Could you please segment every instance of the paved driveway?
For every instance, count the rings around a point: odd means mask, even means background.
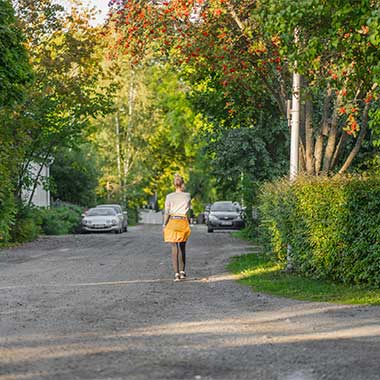
[[[23,247],[0,252],[0,380],[79,379],[99,380],[136,379],[274,379],[278,380],[357,379],[380,379],[380,308],[360,307],[300,302],[258,294],[236,283],[224,269],[229,257],[251,251],[249,245],[231,237],[229,233],[208,234],[203,226],[194,227],[188,249],[189,279],[185,282],[173,283],[167,246],[161,242],[161,226],[139,226],[122,235],[102,234],[43,238]]]

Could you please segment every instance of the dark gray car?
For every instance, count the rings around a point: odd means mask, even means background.
[[[239,230],[244,227],[244,221],[242,215],[242,211],[239,205],[230,201],[220,201],[212,204],[208,218],[207,227],[208,225],[208,232],[212,232],[217,229],[222,230]]]

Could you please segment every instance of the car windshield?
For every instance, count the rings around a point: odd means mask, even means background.
[[[87,216],[113,216],[117,214],[113,208],[93,208],[88,211]]]
[[[114,205],[100,205],[96,207],[99,208],[110,208],[115,210],[117,214],[118,213],[122,213],[122,210],[120,206]]]
[[[216,203],[218,204],[213,204],[211,207],[211,211],[222,211],[233,212],[237,212],[238,210],[236,206],[235,206],[231,203]]]

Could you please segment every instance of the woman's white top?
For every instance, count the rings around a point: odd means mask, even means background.
[[[174,192],[169,194],[168,194],[165,201],[165,214],[168,215],[187,215],[188,212],[191,206],[191,200],[190,193],[182,192]]]

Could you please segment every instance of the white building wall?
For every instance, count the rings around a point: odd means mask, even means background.
[[[48,166],[43,166],[42,170],[40,175],[39,182],[33,196],[32,200],[32,204],[36,206],[43,207],[50,207],[50,191],[43,188],[42,184],[45,180],[49,178],[50,174],[50,170]],[[30,170],[32,175],[37,176],[38,173],[41,167],[40,165],[32,163]],[[23,198],[25,201],[29,201],[30,196],[32,189],[23,189]]]
[[[161,211],[157,212],[153,210],[147,209],[140,209],[139,212],[139,223],[146,224],[162,224],[163,222],[163,214]]]

